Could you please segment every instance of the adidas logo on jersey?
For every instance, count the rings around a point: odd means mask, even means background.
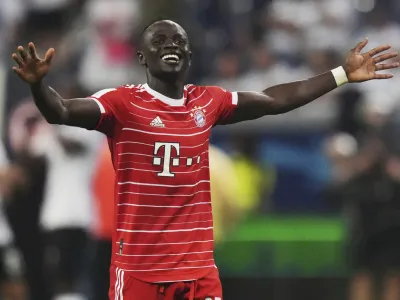
[[[164,128],[165,126],[163,122],[162,121],[158,115],[150,124],[151,126],[155,127],[159,127]]]

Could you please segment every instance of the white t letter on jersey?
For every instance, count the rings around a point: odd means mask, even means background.
[[[160,166],[162,163],[162,159],[163,161],[163,170],[162,172],[157,174],[158,176],[163,177],[173,177],[176,175],[170,172],[171,161],[173,161],[173,166],[178,166],[179,164],[179,158],[177,158],[171,159],[171,152],[172,148],[175,148],[178,157],[180,153],[180,148],[179,143],[168,143],[156,142],[155,145],[154,151],[154,155],[157,155],[158,152],[161,147],[165,147],[164,152],[164,156],[163,158],[159,157],[154,157],[153,160],[153,164],[156,165]]]

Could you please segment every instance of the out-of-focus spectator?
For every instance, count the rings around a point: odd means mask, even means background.
[[[136,62],[136,53],[134,45],[132,45],[132,37],[137,27],[141,20],[139,1],[133,0],[118,0],[114,1],[100,0],[91,0],[86,2],[85,11],[85,18],[88,26],[86,35],[84,39],[85,45],[82,61],[79,70],[79,81],[88,91],[94,91],[124,84],[136,84],[144,77],[143,68],[140,68]]]
[[[357,169],[352,163],[354,157],[358,150],[358,144],[355,138],[351,135],[347,133],[338,133],[333,136],[329,138],[325,145],[325,152],[331,163],[331,183],[334,185],[345,182],[352,178],[357,171]]]
[[[6,197],[5,204],[6,213],[11,229],[13,233],[15,246],[19,249],[22,255],[24,269],[23,271],[31,299],[38,300],[42,299],[46,300],[50,299],[44,274],[44,267],[43,238],[39,225],[39,216],[43,195],[43,188],[45,180],[46,165],[44,160],[39,158],[34,157],[30,151],[30,144],[40,118],[39,112],[32,101],[27,100],[16,106],[10,117],[8,128],[8,134],[11,153],[13,159],[12,163],[17,167],[21,169],[22,173],[25,177],[25,185],[12,189],[11,193]]]
[[[96,165],[96,169],[94,173],[93,184],[93,189],[96,202],[96,215],[97,215],[93,229],[93,233],[96,238],[107,240],[111,239],[113,230],[114,191],[115,181],[115,172],[113,167],[112,160],[108,143],[105,142],[98,154],[98,159]]]
[[[359,115],[359,107],[363,100],[363,94],[357,89],[350,88],[338,93],[338,98],[337,100],[338,104],[337,117],[335,122],[334,129],[339,132],[344,132],[354,136],[360,130],[361,122]]]
[[[236,135],[231,141],[232,157],[234,170],[235,170],[238,177],[238,209],[249,212],[253,211],[261,206],[262,210],[267,211],[269,204],[268,198],[272,191],[274,186],[275,175],[273,169],[258,162],[257,155],[257,139],[251,136]]]
[[[24,295],[25,290],[21,280],[21,273],[16,270],[18,267],[18,262],[15,262],[12,258],[13,254],[17,254],[15,250],[12,246],[13,240],[12,233],[5,216],[4,211],[4,198],[9,197],[13,189],[17,187],[22,181],[23,177],[19,168],[9,166],[7,155],[2,141],[0,144],[0,298],[12,299],[13,300],[21,300],[27,295]]]
[[[85,299],[77,293],[75,287],[81,271],[82,264],[85,260],[84,256],[88,241],[88,233],[91,228],[93,220],[93,200],[91,186],[91,182],[96,160],[96,154],[103,137],[99,134],[82,129],[64,126],[57,126],[51,127],[46,124],[37,132],[32,148],[35,154],[44,156],[48,164],[48,176],[45,188],[45,196],[41,213],[41,223],[46,235],[46,265],[50,273],[49,282],[55,299],[63,299],[68,296],[68,299]]]
[[[228,90],[242,90],[239,86],[240,78],[241,65],[239,57],[237,53],[233,51],[227,51],[222,53],[216,58],[215,73],[211,80],[211,78],[207,78],[205,83],[208,84],[216,85]]]
[[[400,241],[398,237],[400,230],[400,207],[398,203],[400,192],[399,159],[390,153],[385,136],[385,129],[390,115],[391,107],[383,104],[381,108],[374,103],[368,100],[362,108],[364,128],[358,132],[359,146],[354,138],[349,135],[342,134],[331,139],[326,149],[332,163],[333,176],[331,184],[327,191],[327,199],[343,207],[349,223],[348,247],[349,263],[354,272],[350,287],[350,300],[373,299],[374,291],[382,284],[382,290],[379,291],[383,299],[399,299],[400,295],[399,283],[400,278],[396,275],[400,267],[400,260],[398,256]]]
[[[95,252],[93,262],[92,286],[93,294],[93,299],[100,300],[108,300],[109,274],[110,259],[112,254],[112,237],[114,226],[114,197],[115,175],[108,143],[105,142],[99,152],[96,169],[94,174],[93,185],[94,194],[96,201],[95,211],[97,216],[93,230],[93,235],[95,242]]]
[[[224,152],[220,149],[214,146],[210,146],[209,150],[210,170],[211,194],[213,214],[214,232],[214,238],[216,242],[223,240],[225,235],[231,231],[240,220],[242,218],[246,215],[247,211],[240,206],[240,199],[238,178],[232,159]]]
[[[349,251],[350,264],[355,272],[351,286],[350,299],[356,300],[367,299],[372,299],[373,292],[379,285],[379,281],[375,281],[376,277],[382,280],[383,286],[381,293],[384,299],[399,299],[400,292],[398,283],[400,278],[396,275],[400,267],[400,261],[397,254],[400,250],[398,236],[400,229],[400,208],[397,201],[400,196],[400,183],[397,169],[399,164],[378,155],[374,157],[364,157],[362,163],[366,167],[363,171],[356,175],[343,185],[339,185],[335,200],[340,200],[347,209],[351,222],[349,240]]]

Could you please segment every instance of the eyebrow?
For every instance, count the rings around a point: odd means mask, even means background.
[[[178,32],[178,33],[173,34],[173,37],[181,37],[185,39],[188,39],[187,35],[183,33]],[[168,34],[162,33],[155,33],[150,36],[152,38],[156,37],[165,36]]]
[[[155,37],[164,36],[167,34],[161,33],[155,33],[150,36],[152,38]]]

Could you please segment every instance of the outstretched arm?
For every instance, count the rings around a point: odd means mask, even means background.
[[[35,47],[33,43],[29,43],[29,53],[25,51],[23,47],[19,46],[17,50],[12,56],[17,65],[13,70],[22,80],[29,84],[34,100],[38,108],[47,121],[52,124],[57,124],[74,126],[89,129],[94,129],[100,119],[101,113],[99,106],[92,99],[63,99],[58,93],[43,82],[43,78],[46,76],[50,69],[51,63],[54,53],[54,49],[49,49],[46,54],[44,59],[40,59],[37,54]]]
[[[361,54],[362,49],[367,45],[368,40],[364,40],[351,50],[344,66],[317,76],[301,81],[283,84],[271,87],[261,92],[238,92],[238,107],[230,117],[225,120],[225,124],[235,123],[247,120],[256,119],[266,115],[273,115],[285,113],[297,108],[305,105],[315,100],[323,95],[348,82],[362,82],[377,79],[388,79],[393,77],[393,75],[387,74],[378,74],[377,71],[387,70],[399,67],[398,63],[381,63],[398,56],[397,52],[381,54],[386,50],[390,49],[390,45],[378,47],[368,52]]]

